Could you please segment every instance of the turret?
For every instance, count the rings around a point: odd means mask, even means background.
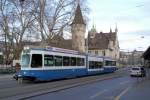
[[[94,38],[97,32],[96,28],[96,24],[94,27],[94,23],[91,29],[88,33],[90,37],[90,38]]]

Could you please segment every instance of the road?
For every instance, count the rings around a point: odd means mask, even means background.
[[[149,73],[150,75],[150,70],[147,70],[148,74],[146,78],[130,77],[130,76],[126,74],[125,76],[111,79],[102,81],[99,81],[91,84],[87,84],[83,86],[80,86],[69,89],[64,90],[52,93],[50,93],[43,95],[38,96],[30,98],[28,99],[33,100],[40,100],[42,99],[47,100],[51,99],[52,100],[150,100],[150,94],[149,96],[150,91],[150,87],[149,89],[150,83],[150,78]]]
[[[145,78],[133,78],[129,76],[129,73],[127,69],[121,69],[116,72],[111,74],[98,75],[94,76],[84,77],[72,79],[61,80],[57,80],[49,82],[45,82],[35,83],[31,82],[20,84],[12,78],[12,75],[10,75],[0,76],[0,99],[11,100],[21,99],[32,100],[42,100],[40,99],[49,100],[99,100],[135,100],[131,98],[136,98],[136,100],[146,100],[150,100],[143,97],[145,97],[150,98],[148,94],[149,92],[150,94],[150,89],[147,87],[150,86],[149,76]],[[147,73],[150,73],[149,69]]]

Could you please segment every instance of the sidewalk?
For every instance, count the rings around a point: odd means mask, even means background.
[[[13,76],[13,74],[0,74],[0,79],[3,78],[9,78]]]

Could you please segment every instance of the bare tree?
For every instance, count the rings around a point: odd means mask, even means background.
[[[9,28],[10,24],[9,26],[10,18],[11,17],[10,14],[11,12],[10,11],[7,7],[10,3],[6,0],[0,0],[0,25],[1,33],[4,37],[5,42],[5,46],[3,50],[6,51],[4,53],[5,57],[4,55],[5,59],[5,63],[7,64],[9,60],[8,61],[9,55],[9,50],[11,50],[7,47],[9,47],[8,41],[10,40],[10,26]]]
[[[74,16],[74,12],[76,8],[78,1],[79,0],[0,0],[0,30],[1,34],[3,34],[5,41],[5,60],[7,60],[18,59],[21,51],[25,43],[24,41],[28,40],[28,37],[37,37],[31,40],[37,41],[37,38],[41,39],[41,41],[45,41],[47,40],[51,41],[55,35],[59,35],[63,36],[63,32],[69,32],[70,25]],[[84,5],[86,4],[86,0],[82,0],[81,4],[81,8],[82,8],[84,12],[88,13],[88,7]]]
[[[33,15],[34,15],[34,0],[30,0],[22,1],[18,2],[18,0],[11,0],[11,2],[15,10],[13,10],[14,17],[16,21],[15,23],[19,24],[17,25],[13,25],[15,28],[15,30],[12,30],[13,37],[14,39],[14,43],[16,44],[14,49],[15,55],[15,56],[13,57],[18,58],[23,47],[23,43],[24,37],[25,39],[28,33],[29,33],[29,29],[32,24],[33,23],[35,19]]]
[[[55,35],[62,35],[63,31],[69,31],[69,25],[70,25],[72,20],[74,16],[74,12],[76,8],[78,1],[79,0],[40,0],[39,5],[39,9],[36,10],[37,14],[35,14],[36,16],[36,21],[38,25],[36,25],[40,27],[36,27],[39,32],[41,32],[41,39],[43,40],[47,39],[51,40]],[[88,7],[84,5],[87,4],[85,2],[87,0],[82,0],[82,2],[81,1],[82,6],[83,9],[86,13],[88,10],[89,9],[84,9]],[[82,4],[83,3],[84,3],[86,4]]]
[[[1,0],[0,3],[0,27],[3,33],[4,35],[5,33],[5,54],[6,60],[9,60],[9,58],[13,59],[13,58],[17,59],[18,58],[23,47],[23,39],[28,32],[28,28],[29,28],[34,19],[33,15],[34,13],[34,9],[32,9],[32,5],[34,5],[34,1],[30,0],[32,1],[21,2],[23,1],[20,2],[20,0]],[[10,56],[10,53],[12,57],[8,57]],[[13,57],[12,55],[13,53]]]

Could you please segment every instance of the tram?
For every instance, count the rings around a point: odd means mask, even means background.
[[[40,48],[30,47],[25,47],[22,52],[21,57],[21,70],[15,74],[15,79],[23,79],[41,81],[47,81],[57,79],[70,78],[82,76],[97,74],[103,73],[114,72],[116,67],[115,63],[116,61],[109,58],[109,59],[102,56],[98,56],[89,54],[79,53],[78,51],[65,49],[53,47]]]

